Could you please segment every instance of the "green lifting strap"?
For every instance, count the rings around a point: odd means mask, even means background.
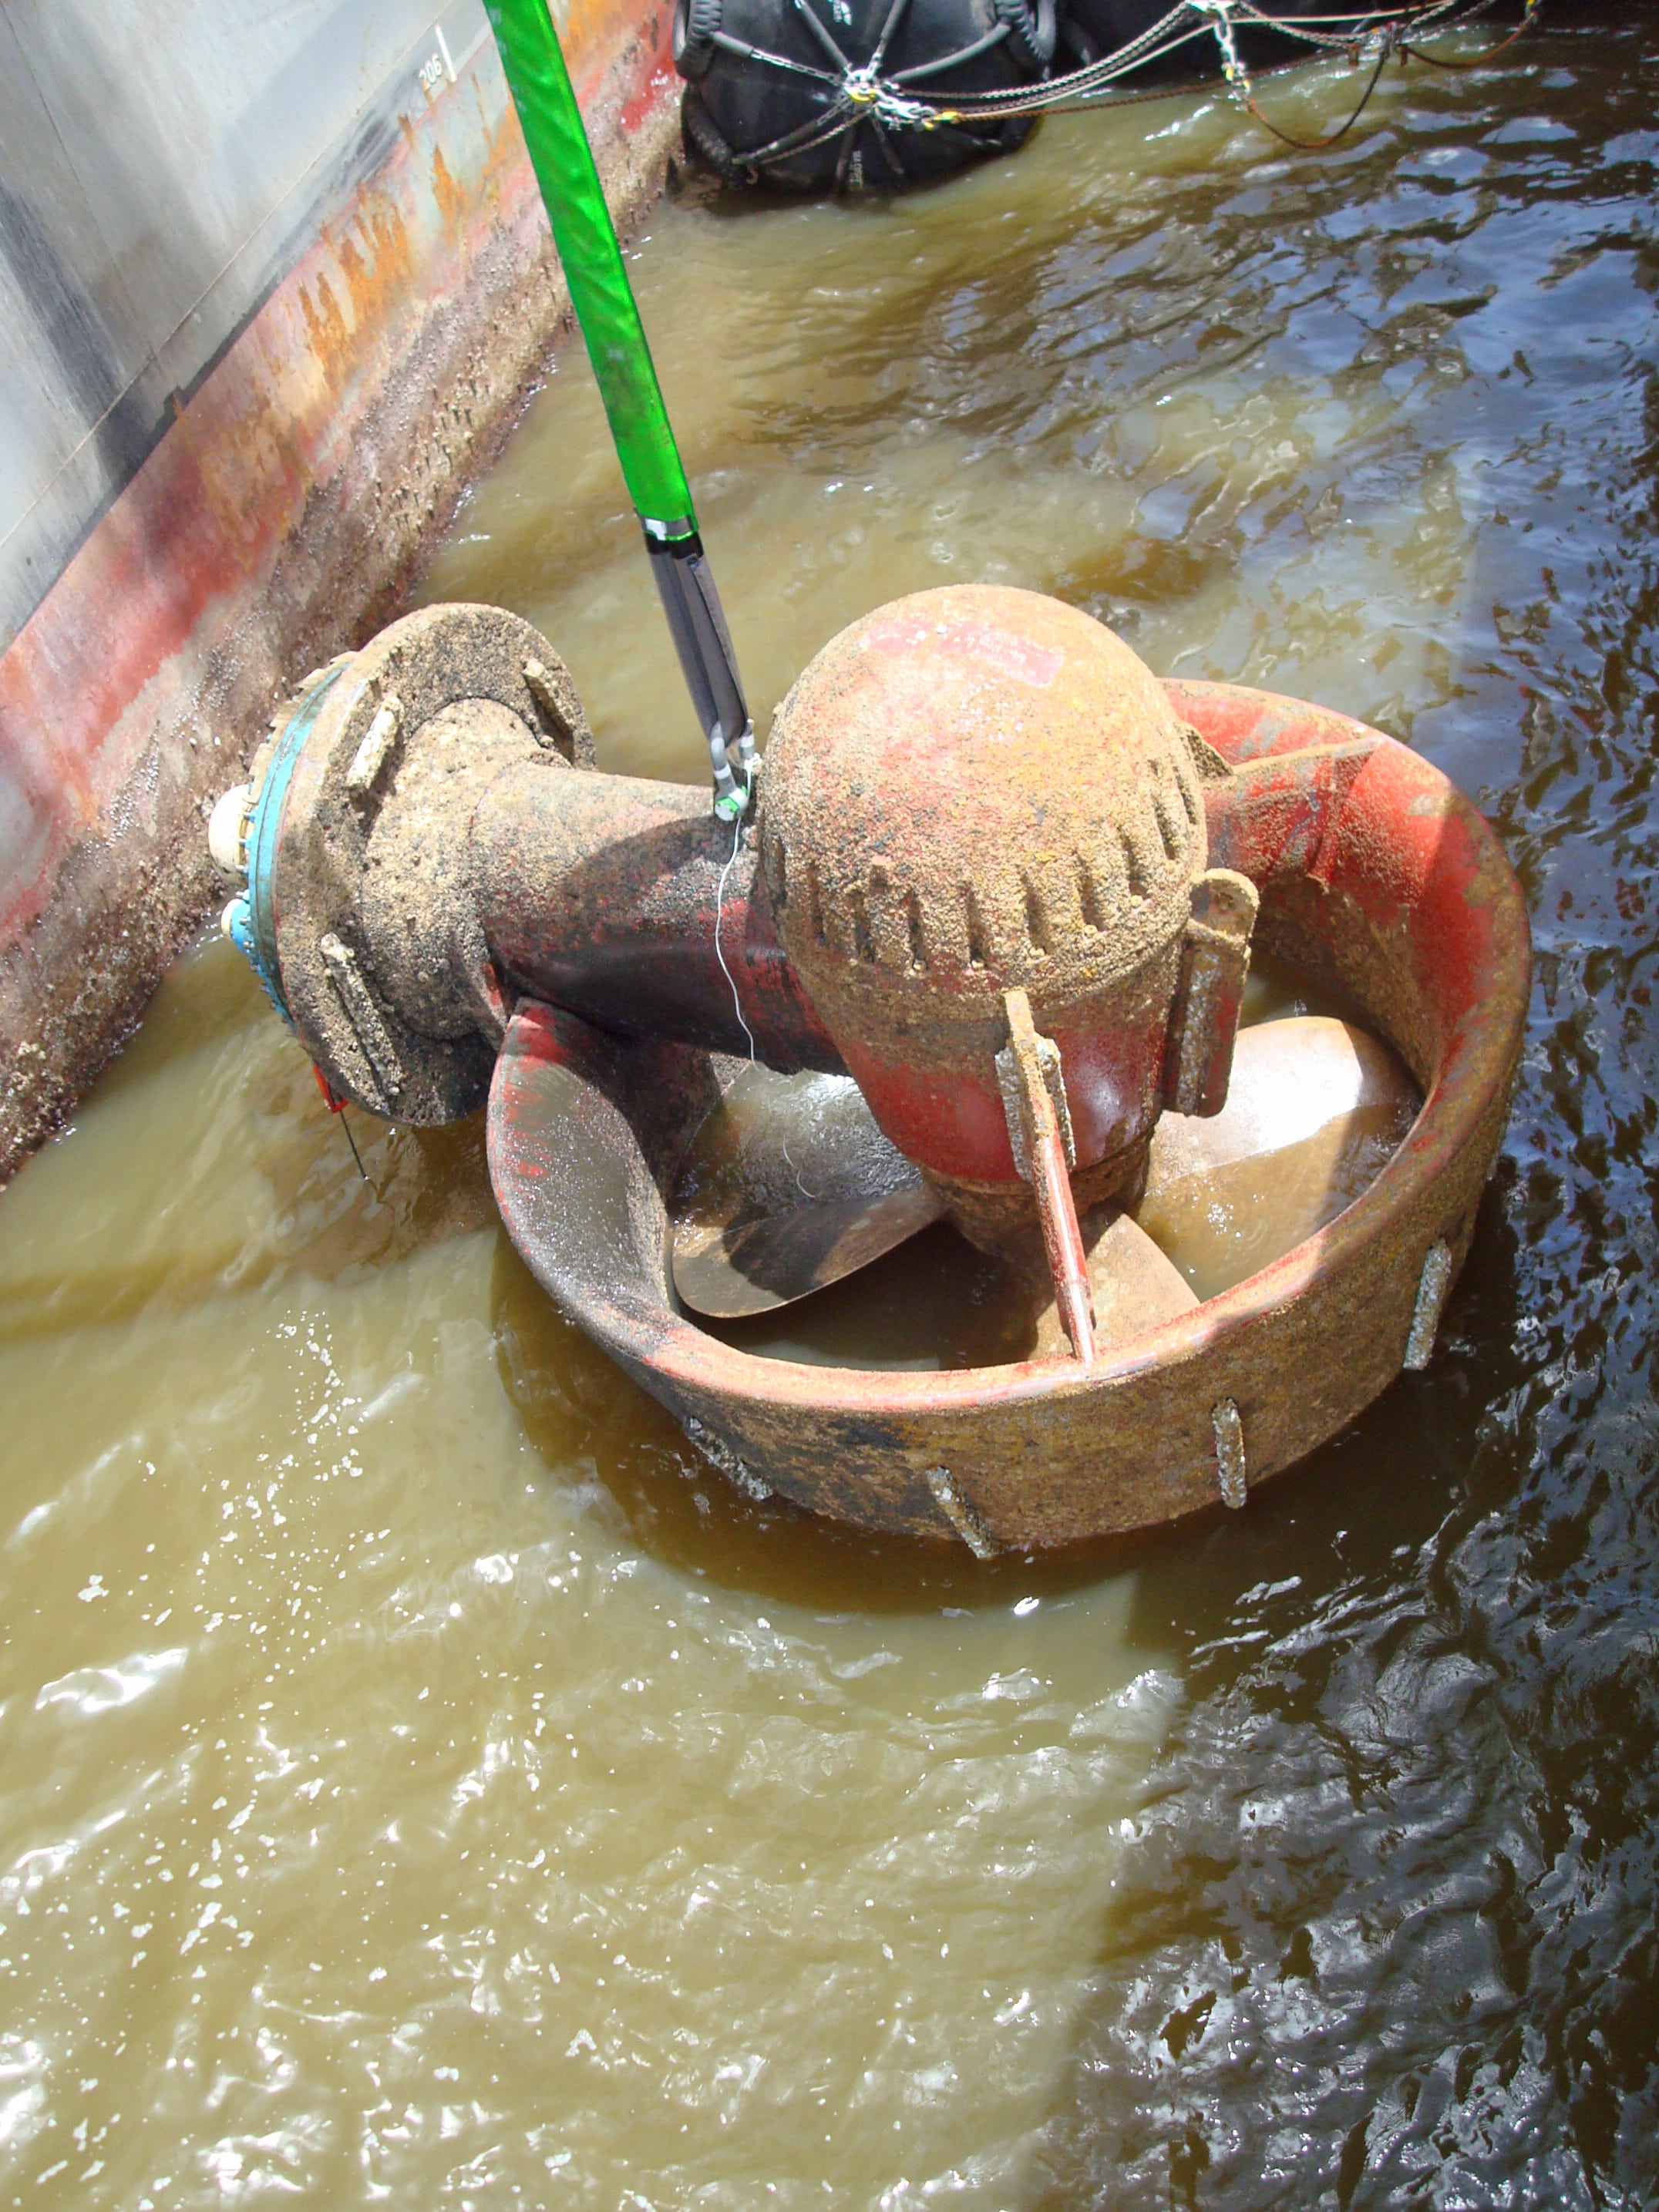
[[[653,574],[685,678],[711,754],[717,814],[733,821],[747,808],[753,762],[752,732],[726,625],[698,534],[692,500],[587,137],[546,0],[486,0],[486,7],[629,490],[644,529]]]
[[[487,0],[487,9],[630,495],[647,532],[665,540],[687,538],[697,530],[692,501],[626,270],[559,42],[544,0]]]

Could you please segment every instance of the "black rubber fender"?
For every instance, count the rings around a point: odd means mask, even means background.
[[[723,179],[804,189],[884,190],[940,176],[1022,144],[1034,125],[1030,116],[942,119],[954,94],[1023,88],[1047,74],[1056,45],[1055,0],[902,0],[896,12],[894,0],[676,0],[674,37],[677,65],[689,83],[683,102],[683,132],[689,149]],[[847,105],[842,93],[847,72],[865,69],[886,33],[879,74],[893,96],[927,102],[929,113],[921,122],[905,120],[886,104]]]
[[[1057,29],[1055,0],[1037,0],[1034,7],[1030,0],[994,0],[997,19],[1007,27],[1009,48],[1034,76],[1042,76],[1054,58]]]
[[[672,24],[672,46],[676,69],[683,78],[693,82],[705,75],[718,52],[714,36],[720,26],[721,0],[676,0]]]

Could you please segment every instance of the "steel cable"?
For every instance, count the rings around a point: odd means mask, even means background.
[[[812,151],[844,132],[849,142],[837,167],[837,185],[844,183],[855,135],[866,121],[872,125],[887,165],[901,177],[904,168],[888,131],[950,129],[1054,112],[1080,112],[1171,96],[1168,88],[1122,89],[1121,80],[1208,35],[1217,39],[1224,77],[1237,105],[1280,143],[1302,152],[1337,145],[1356,125],[1378,87],[1383,68],[1394,55],[1458,74],[1480,69],[1510,47],[1537,21],[1542,0],[1526,0],[1522,21],[1513,32],[1475,59],[1462,63],[1431,54],[1413,42],[1427,31],[1461,27],[1486,15],[1496,0],[1429,0],[1429,4],[1358,9],[1294,17],[1277,16],[1255,0],[1178,0],[1159,20],[1119,50],[1041,83],[930,100],[908,88],[971,60],[1006,37],[1006,25],[950,55],[884,76],[881,67],[908,1],[893,0],[871,58],[859,65],[850,61],[807,0],[791,0],[834,68],[817,68],[717,31],[714,43],[734,56],[822,83],[833,95],[822,112],[755,150],[732,149],[738,166],[755,173],[775,162]],[[1250,72],[1237,52],[1235,27],[1251,27],[1298,41],[1319,53],[1359,55],[1376,41],[1376,61],[1361,98],[1344,124],[1320,138],[1301,139],[1276,125],[1260,107]]]

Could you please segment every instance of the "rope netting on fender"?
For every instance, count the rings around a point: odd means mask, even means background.
[[[689,83],[684,108],[687,142],[729,180],[834,187],[886,186],[941,173],[976,155],[1012,149],[1042,113],[1086,110],[1168,96],[1216,64],[1233,103],[1280,143],[1306,152],[1338,144],[1359,121],[1390,62],[1467,72],[1498,58],[1537,20],[1542,0],[1524,0],[1519,21],[1479,47],[1444,39],[1491,16],[1498,0],[1403,0],[1392,6],[1302,11],[1295,0],[1181,0],[1123,36],[1157,0],[677,0],[675,60]],[[1257,82],[1300,60],[1342,58],[1365,75],[1356,106],[1336,127],[1311,139],[1297,136],[1262,110]]]

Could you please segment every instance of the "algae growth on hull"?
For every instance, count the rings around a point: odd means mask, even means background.
[[[294,1047],[227,947],[185,963],[76,1125],[0,1200],[0,1388],[9,1419],[0,1525],[0,2203],[163,2208],[293,2193],[319,2203],[1109,2206],[1652,2202],[1658,2030],[1651,1899],[1659,1867],[1654,1124],[1656,439],[1655,33],[1625,13],[1578,8],[1487,73],[1387,78],[1364,129],[1323,160],[1269,150],[1211,99],[1051,122],[1021,157],[889,208],[665,206],[634,265],[751,686],[763,711],[825,635],[869,603],[941,577],[992,574],[1062,592],[1118,623],[1153,665],[1322,698],[1416,742],[1489,808],[1528,884],[1540,953],[1533,1027],[1504,1160],[1434,1364],[1250,1507],[1104,1556],[1040,1568],[866,1542],[741,1500],[535,1292],[494,1222],[474,1127],[424,1136],[360,1123],[368,1193]],[[497,597],[538,621],[574,663],[609,767],[702,772],[584,370],[568,353],[434,568],[428,595]],[[1347,82],[1268,90],[1302,127],[1347,112]]]

